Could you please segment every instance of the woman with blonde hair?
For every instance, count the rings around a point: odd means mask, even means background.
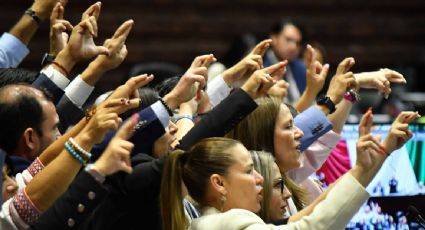
[[[165,163],[164,171],[162,176],[168,180],[162,180],[161,193],[161,206],[162,220],[165,229],[216,229],[342,229],[368,198],[365,188],[377,173],[387,157],[394,150],[399,148],[412,136],[406,125],[418,117],[417,113],[409,112],[403,112],[395,121],[382,145],[377,138],[370,134],[372,122],[372,115],[369,111],[363,118],[359,127],[359,140],[357,144],[357,161],[355,166],[316,200],[315,208],[299,216],[287,225],[276,226],[265,224],[263,220],[254,214],[260,211],[261,206],[263,177],[254,169],[254,164],[250,154],[242,144],[235,140],[224,138],[210,138],[200,141],[187,152],[179,151],[172,153]],[[192,221],[189,226],[185,217],[182,203],[183,195],[181,189],[182,182],[186,185],[189,194],[202,208],[203,216]]]

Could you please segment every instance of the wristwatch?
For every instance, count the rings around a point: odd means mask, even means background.
[[[45,53],[42,60],[41,65],[43,67],[48,64],[52,63],[54,61],[55,57],[55,56],[48,53]]]
[[[28,9],[24,12],[24,14],[30,16],[39,26],[41,22],[41,21],[40,17],[37,16],[35,12],[35,11],[30,8]]]
[[[325,95],[321,95],[317,100],[318,101],[316,101],[318,105],[322,105],[326,106],[329,110],[330,111],[329,114],[332,114],[336,109],[335,104],[329,97]]]

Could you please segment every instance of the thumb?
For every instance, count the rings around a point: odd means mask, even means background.
[[[110,52],[109,49],[103,46],[99,46],[95,47],[96,56],[97,55],[104,55],[109,56]]]
[[[128,157],[123,158],[119,163],[119,166],[120,170],[124,171],[125,172],[130,174],[132,172],[132,168]]]
[[[130,137],[134,131],[134,129],[139,120],[139,115],[140,114],[136,113],[132,115],[131,118],[126,121],[121,127],[116,134],[115,137],[118,138],[126,140],[130,138]]]

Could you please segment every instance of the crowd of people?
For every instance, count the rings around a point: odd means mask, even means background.
[[[372,108],[364,113],[360,123],[356,165],[324,191],[309,177],[321,166],[340,140],[342,129],[353,105],[359,100],[358,91],[362,88],[375,89],[387,97],[391,92],[391,85],[407,83],[399,72],[384,68],[376,71],[357,73],[349,71],[355,63],[354,57],[347,57],[338,64],[327,88],[323,90],[330,66],[320,61],[322,56],[310,45],[306,46],[304,62],[299,59],[302,43],[301,29],[286,19],[275,24],[270,31],[270,37],[253,46],[233,63],[212,74],[207,67],[218,61],[213,54],[198,55],[182,76],[172,76],[154,88],[147,86],[155,77],[149,73],[131,77],[122,85],[103,95],[93,105],[87,102],[97,83],[105,73],[118,67],[127,57],[126,41],[134,24],[133,20],[127,20],[118,27],[113,36],[99,46],[93,40],[99,34],[97,22],[103,4],[97,2],[82,13],[80,23],[73,25],[63,18],[67,0],[34,0],[33,4],[12,29],[0,37],[0,156],[2,164],[2,203],[0,215],[0,229],[168,229],[343,229],[369,196],[365,189],[377,173],[388,156],[413,136],[407,125],[421,116],[417,112],[403,111],[397,116],[384,140],[371,134],[373,119]],[[37,73],[17,67],[29,52],[27,46],[41,22],[50,19],[50,50],[43,60],[43,68]],[[81,73],[75,74],[74,65],[90,61]]]

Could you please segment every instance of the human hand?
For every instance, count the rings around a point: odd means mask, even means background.
[[[103,74],[108,71],[116,68],[123,62],[126,57],[128,52],[125,43],[126,39],[132,28],[134,21],[132,20],[128,20],[119,27],[111,38],[105,41],[104,45],[109,51],[109,55],[100,55],[94,60],[90,63],[88,67],[81,76],[84,81],[90,85],[95,85]]]
[[[124,84],[118,87],[108,98],[109,99],[118,99],[123,98],[131,100],[134,99],[139,99],[139,95],[138,90],[141,86],[142,87],[147,84],[154,79],[153,75],[152,75],[143,74],[138,76],[132,77]]]
[[[122,119],[118,115],[130,109],[137,108],[139,105],[139,99],[134,99],[130,100],[123,98],[117,99],[113,98],[109,98],[99,105],[99,106],[92,108],[91,113],[92,113],[91,117],[85,117],[89,120],[87,124],[81,132],[81,134],[85,140],[90,140],[92,144],[96,144],[101,142],[106,134],[110,129],[117,129],[122,122]]]
[[[200,65],[200,62],[197,62],[195,66],[192,62],[192,66],[188,70],[180,79],[177,84],[170,93],[164,96],[164,100],[168,105],[171,109],[175,109],[182,103],[186,102],[190,100],[203,89],[206,83],[207,79],[207,69],[204,65]],[[196,59],[200,57],[196,57],[194,62],[195,64]],[[206,54],[202,56],[207,56]]]
[[[388,134],[385,139],[383,143],[383,147],[387,154],[389,154],[403,146],[412,136],[412,132],[408,129],[408,125],[416,119],[421,116],[417,112],[413,112],[409,111],[409,112],[404,111],[399,114],[392,124]]]
[[[390,83],[406,84],[406,81],[402,74],[401,74],[396,71],[389,69],[385,68],[378,71],[359,73],[361,74],[355,74],[356,84],[357,82],[358,87],[363,88],[376,89],[380,92],[383,93],[385,98],[389,98],[388,97],[391,91]]]
[[[280,62],[266,68],[255,71],[251,76],[245,83],[241,88],[243,90],[247,93],[254,99],[255,99],[266,94],[269,90],[277,81],[273,79],[283,74],[285,70],[285,66],[289,63],[286,61]]]
[[[34,0],[33,4],[32,4],[31,8],[36,14],[40,19],[44,21],[44,20],[48,19],[51,14],[53,9],[59,1],[64,8],[69,0],[59,0],[61,1],[55,0]]]
[[[101,173],[105,175],[110,175],[114,173],[119,171],[123,171],[128,173],[132,173],[132,168],[130,162],[130,155],[133,148],[134,144],[128,141],[128,140],[134,132],[134,128],[139,120],[139,115],[136,113],[120,128],[112,139],[103,153],[99,159],[95,162],[93,167]]]
[[[52,13],[50,17],[50,34],[49,32],[50,40],[50,49],[49,53],[54,56],[55,56],[62,50],[63,50],[66,45],[68,41],[69,36],[67,32],[71,32],[73,29],[73,27],[69,21],[63,19],[64,17],[64,6],[59,2],[58,2],[53,9]]]
[[[352,72],[348,72],[350,69],[355,63],[354,58],[349,57],[351,58],[345,58],[338,66],[336,73],[331,80],[327,94],[335,105],[339,103],[342,99],[344,95],[349,89],[353,88],[357,85],[356,84],[354,76]]]
[[[306,67],[307,65],[306,82],[306,91],[310,91],[313,95],[317,95],[323,87],[328,73],[329,68],[328,64],[323,65],[317,60],[317,56],[316,52],[312,46],[311,45],[307,45],[306,60],[307,60]]]
[[[94,57],[101,54],[109,55],[109,51],[106,47],[102,46],[96,46],[93,39],[97,37],[98,31],[97,20],[99,16],[100,12],[101,3],[99,1],[93,5],[84,13],[82,17],[82,21],[76,26],[74,28],[69,39],[68,45],[64,49],[65,52],[73,61],[78,62],[82,60],[86,60]]]
[[[235,83],[240,81],[244,82],[252,75],[254,71],[261,69],[263,66],[262,57],[270,45],[272,40],[270,39],[266,39],[257,44],[249,54],[236,64],[223,72],[222,76],[225,82],[230,86],[234,85]]]
[[[277,97],[283,100],[287,95],[288,93],[289,83],[288,83],[284,80],[279,80],[270,88],[267,94],[271,96]]]

